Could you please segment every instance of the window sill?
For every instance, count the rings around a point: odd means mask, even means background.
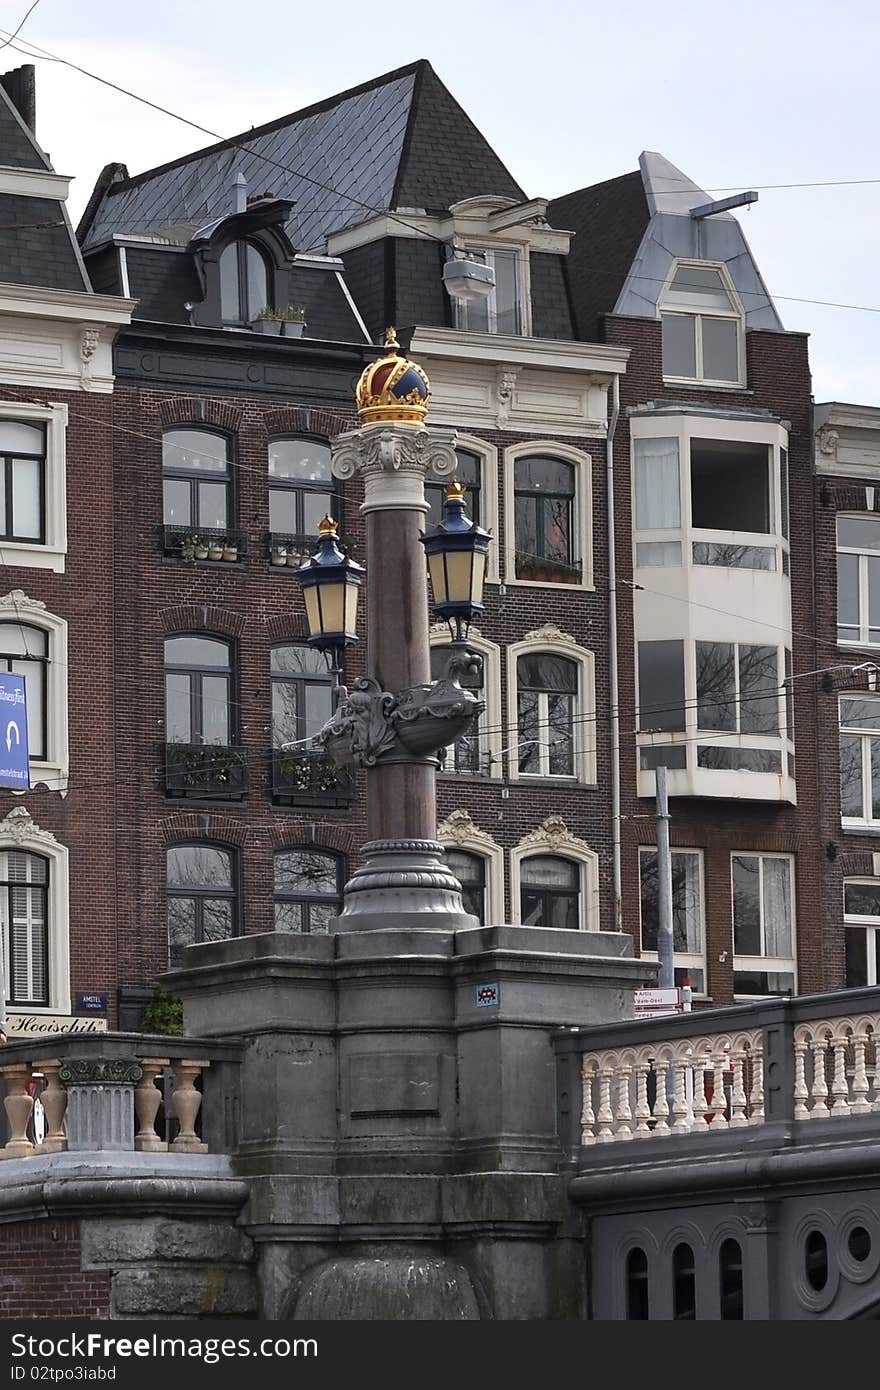
[[[744,385],[710,381],[695,381],[691,379],[663,376],[663,384],[680,389],[695,391],[707,391],[753,397],[755,393],[753,390]]]
[[[20,542],[0,541],[0,561],[8,568],[20,567],[48,569],[61,574],[65,572],[66,549],[46,545],[30,544]]]
[[[875,838],[880,837],[880,824],[874,825],[861,825],[841,824],[841,834],[848,836],[865,836]]]
[[[594,781],[587,782],[575,776],[568,777],[536,774],[520,773],[517,777],[509,776],[506,783],[512,787],[537,787],[541,788],[554,787],[568,789],[583,788],[596,789],[598,784]]]
[[[46,761],[41,761],[30,764],[30,790],[42,785],[51,791],[58,791],[64,798],[68,791],[69,769],[66,764]],[[14,795],[27,795],[25,790],[18,791],[11,789]]]
[[[503,581],[507,587],[527,587],[535,589],[542,589],[549,588],[559,591],[595,592],[595,584],[583,582],[573,583],[545,580],[530,580],[518,578],[508,578]]]
[[[502,775],[500,771],[496,773],[478,773],[448,769],[442,770],[438,769],[437,776],[445,781],[455,780],[464,784],[477,783],[481,785],[490,785],[502,782]]]

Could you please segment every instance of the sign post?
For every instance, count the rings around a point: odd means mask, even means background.
[[[636,1019],[683,1013],[685,1009],[684,991],[678,987],[670,988],[648,988],[634,990],[634,1011]]]

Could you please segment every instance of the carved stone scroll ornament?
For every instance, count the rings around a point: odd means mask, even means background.
[[[132,1058],[95,1058],[93,1059],[65,1059],[59,1069],[59,1078],[66,1086],[77,1085],[136,1085],[142,1080],[143,1068],[137,1060]]]
[[[395,695],[385,691],[373,677],[358,678],[351,693],[342,686],[336,712],[315,737],[337,764],[370,767],[383,760],[403,761],[420,759],[434,754],[460,737],[485,707],[485,703],[460,685],[460,677],[469,671],[479,673],[482,658],[464,644],[454,644],[450,651],[444,676],[430,683],[408,688]]]

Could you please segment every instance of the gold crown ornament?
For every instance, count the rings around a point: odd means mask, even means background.
[[[424,423],[430,391],[430,383],[423,369],[404,356],[397,340],[395,329],[391,327],[386,330],[385,355],[365,368],[358,382],[355,395],[359,416],[363,425],[382,423],[402,423],[418,427]]]

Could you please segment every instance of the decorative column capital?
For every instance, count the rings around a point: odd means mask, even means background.
[[[360,509],[364,515],[372,511],[402,510],[428,512],[423,486],[427,475],[438,479],[452,476],[457,468],[455,430],[389,423],[368,426],[339,435],[332,442],[332,473],[344,481],[360,473],[364,481],[365,499]]]

